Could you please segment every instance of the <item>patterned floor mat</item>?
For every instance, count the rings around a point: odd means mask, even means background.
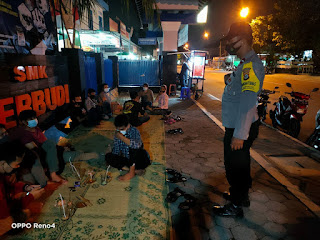
[[[100,159],[92,159],[88,161],[74,163],[81,176],[86,178],[89,170],[95,173],[94,182],[81,187],[77,187],[75,192],[71,192],[69,187],[78,179],[68,163],[62,175],[68,178],[69,184],[58,188],[46,201],[40,217],[35,221],[39,223],[55,224],[55,228],[45,229],[31,229],[7,239],[31,239],[35,240],[46,239],[80,240],[115,239],[143,240],[152,239],[169,239],[170,223],[170,212],[165,200],[168,190],[165,180],[164,126],[159,116],[152,116],[149,122],[139,128],[146,150],[150,153],[153,164],[147,168],[146,174],[140,177],[136,177],[129,182],[121,182],[116,179],[120,173],[117,169],[111,169],[112,179],[107,185],[101,185],[101,176],[105,175],[106,169],[104,158],[105,149],[112,143],[115,129],[112,122],[108,121],[103,123],[98,129],[79,128],[72,132],[68,137],[77,150],[88,152],[94,151],[100,153]],[[82,208],[77,208],[70,218],[66,221],[62,221],[63,213],[62,208],[55,206],[60,194],[67,200],[71,200],[73,204],[80,202],[79,195],[88,200],[93,205]],[[66,205],[66,214],[69,214]]]

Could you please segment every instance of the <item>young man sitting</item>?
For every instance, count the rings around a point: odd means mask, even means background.
[[[84,107],[81,96],[79,95],[80,96],[75,96],[75,97],[71,104],[70,111],[70,116],[72,121],[70,125],[71,130],[73,129],[80,124],[87,125],[87,112]]]
[[[47,139],[41,129],[37,127],[38,123],[36,116],[36,112],[32,110],[24,110],[19,114],[19,119],[22,124],[21,143],[29,149],[39,153],[40,158],[42,156],[41,151],[44,150],[46,154],[45,155],[45,161],[48,166],[49,171],[52,182],[59,182],[64,183],[68,182],[56,173],[59,171],[59,163],[56,145],[54,142]]]
[[[45,187],[46,186],[48,182],[48,178],[47,177],[40,161],[40,157],[36,154],[30,150],[26,150],[24,158],[24,162],[22,167],[19,170],[20,175],[22,180],[28,182],[33,183],[37,183],[41,185],[41,187]],[[7,151],[8,147],[12,145],[12,144],[16,144],[16,141],[11,141],[10,137],[4,125],[0,124],[0,152],[2,153]]]
[[[34,200],[40,197],[44,193],[44,189],[40,189],[40,185],[28,185],[22,182],[17,182],[14,172],[20,165],[23,160],[25,153],[24,147],[18,144],[8,144],[6,151],[2,153],[1,159],[5,159],[0,162],[0,229],[0,236],[1,236],[12,229],[11,224],[15,222],[21,223],[27,221],[29,210],[27,210],[28,205]]]
[[[128,114],[129,118],[129,121],[131,125],[136,127],[141,125],[149,120],[150,118],[143,108],[140,102],[140,97],[137,92],[133,91],[134,92],[130,92],[130,96],[131,100],[127,101],[124,103],[123,112],[124,114]]]
[[[95,90],[90,88],[89,90],[88,88],[88,96],[85,102],[85,106],[88,114],[88,122],[90,126],[95,126],[100,124],[100,120],[102,119],[102,115],[103,115],[101,107],[97,101],[96,98],[96,92]],[[106,118],[106,120],[108,119],[110,118]]]
[[[146,150],[143,149],[143,145],[140,134],[138,129],[130,125],[128,117],[124,114],[116,116],[114,123],[116,130],[114,140],[114,144],[112,152],[105,155],[107,165],[110,165],[121,170],[128,170],[129,167],[129,172],[123,176],[119,177],[119,180],[124,181],[132,179],[136,174],[141,175],[145,172],[145,168],[150,165],[150,159],[149,155]]]
[[[141,103],[143,108],[146,109],[150,110],[150,108],[152,105],[154,101],[154,96],[153,92],[149,87],[148,83],[144,83],[143,85],[143,89],[139,92],[139,96],[141,97]]]

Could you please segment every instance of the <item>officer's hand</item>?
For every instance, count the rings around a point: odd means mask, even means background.
[[[234,150],[239,150],[243,148],[244,140],[236,138],[233,137],[231,143],[231,148],[234,152]]]
[[[231,76],[231,73],[224,75],[224,81],[227,86],[228,81]]]

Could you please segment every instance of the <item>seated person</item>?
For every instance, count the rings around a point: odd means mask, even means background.
[[[6,151],[1,153],[2,154],[0,164],[0,232],[0,236],[11,230],[11,224],[15,222],[20,223],[26,222],[28,217],[28,213],[31,211],[27,209],[29,204],[34,200],[39,198],[44,192],[44,189],[41,189],[39,185],[28,185],[22,182],[17,182],[13,171],[17,169],[23,160],[25,148],[18,144],[12,144],[9,146],[8,144]]]
[[[73,129],[80,124],[87,125],[87,112],[84,107],[81,96],[79,95],[80,96],[75,96],[74,101],[73,99],[71,104],[70,111],[70,116],[72,121],[70,125],[70,128]]]
[[[19,171],[23,181],[26,181],[34,184],[37,183],[41,185],[41,187],[45,187],[47,185],[48,179],[47,177],[40,161],[40,157],[35,153],[34,153],[30,150],[26,150],[23,164]],[[13,144],[17,144],[16,141],[10,141],[10,138],[7,131],[6,130],[4,125],[0,124],[0,152],[2,153],[6,151],[7,151],[8,146],[12,145]]]
[[[102,111],[101,107],[97,101],[96,98],[96,94],[95,90],[90,88],[89,90],[88,88],[88,96],[85,102],[85,106],[88,114],[88,124],[91,126],[95,126],[100,124],[100,120],[102,119]]]
[[[140,102],[140,98],[137,92],[133,91],[134,92],[130,92],[130,96],[131,100],[125,102],[124,105],[123,109],[123,113],[128,115],[129,117],[129,121],[131,125],[136,127],[141,125],[149,120],[150,118],[143,108]]]
[[[119,169],[126,170],[126,168],[129,168],[129,172],[118,179],[122,181],[129,180],[136,175],[140,175],[144,173],[145,168],[151,164],[149,154],[143,149],[143,145],[140,134],[138,129],[130,125],[127,115],[123,114],[116,117],[114,123],[116,130],[114,140],[114,144],[112,152],[105,155],[107,165],[111,165],[111,166]]]
[[[172,112],[168,110],[169,98],[169,97],[166,92],[167,91],[167,87],[166,85],[162,85],[158,96],[157,97],[155,101],[156,103],[157,101],[158,105],[157,107],[153,107],[153,110],[151,114],[158,115],[170,115],[171,113]]]
[[[59,162],[56,145],[53,141],[47,139],[41,129],[37,127],[38,121],[36,117],[36,112],[32,110],[25,110],[20,113],[19,118],[22,124],[21,143],[27,147],[28,149],[33,150],[41,156],[41,151],[44,150],[45,154],[45,161],[48,166],[48,171],[49,169],[51,180],[54,182],[59,182],[64,183],[68,182],[56,173],[59,171]]]
[[[139,93],[140,98],[141,96],[141,102],[143,109],[153,110],[149,108],[152,106],[152,105],[154,101],[154,95],[152,90],[150,88],[149,90],[149,85],[146,83],[143,84],[143,88]]]
[[[111,104],[111,100],[110,89],[108,85],[109,84],[102,84],[100,92],[98,98],[98,102],[103,105],[102,106],[103,117],[106,119],[110,118],[112,117]]]

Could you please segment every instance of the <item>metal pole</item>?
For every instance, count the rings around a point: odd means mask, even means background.
[[[219,56],[219,68],[220,70],[221,62],[221,40],[220,40],[219,53],[220,51]]]

